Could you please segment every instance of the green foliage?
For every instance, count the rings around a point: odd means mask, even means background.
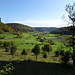
[[[6,64],[5,67],[4,65],[2,70],[0,70],[0,75],[5,75],[11,73],[11,71],[15,69],[16,68],[14,68],[12,63],[8,63],[10,64]]]
[[[14,43],[13,41],[5,41],[3,44],[4,49],[5,47],[5,52],[9,52],[12,45],[13,47]]]
[[[45,51],[43,54],[43,58],[47,58],[47,55]]]
[[[55,51],[55,56],[58,57],[59,57],[59,53],[60,55],[59,51]]]
[[[71,57],[71,52],[69,51],[68,51],[64,52],[64,53],[61,57],[61,59],[62,63],[67,64],[68,60],[69,61]]]
[[[27,55],[27,52],[24,48],[21,53],[21,55]]]
[[[17,48],[15,45],[12,45],[10,49],[10,53],[12,56],[13,58],[13,56],[16,52]]]
[[[2,47],[2,43],[3,44],[1,40],[0,42],[0,47]]]
[[[44,39],[40,39],[40,42],[44,42]]]
[[[61,46],[57,48],[57,51],[55,51],[55,54],[58,58],[59,54],[61,58],[61,63],[62,63],[66,65],[72,56],[72,54],[69,48],[69,51],[67,47],[67,50],[65,51],[62,45],[59,45]]]
[[[48,43],[52,44],[50,45],[55,45],[54,41],[50,40],[48,40]]]
[[[52,46],[48,43],[44,44],[44,46],[42,48],[42,50],[48,52],[49,54],[49,51],[52,51]]]
[[[3,44],[4,49],[5,47],[5,52],[9,52],[10,48],[10,44],[11,45],[9,41],[5,41]]]
[[[0,35],[0,39],[4,39],[5,37],[6,36],[1,37]]]
[[[36,59],[37,59],[37,55],[39,55],[40,51],[40,47],[37,43],[32,50],[32,52],[36,55]]]
[[[44,37],[42,35],[38,35],[38,39],[42,39]]]

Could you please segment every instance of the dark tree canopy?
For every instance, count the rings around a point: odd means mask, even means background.
[[[52,51],[52,48],[50,44],[48,43],[44,44],[44,47],[42,47],[42,50],[45,51],[49,53],[49,51]]]
[[[36,55],[36,59],[37,59],[37,55],[39,55],[40,51],[40,47],[37,43],[32,50],[32,52]]]

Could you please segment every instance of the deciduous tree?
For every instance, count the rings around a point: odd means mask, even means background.
[[[43,45],[45,46],[41,48],[43,49],[41,50],[48,52],[49,55],[49,51],[52,51],[52,46],[48,43],[47,43]]]
[[[36,61],[37,59],[37,55],[41,54],[40,53],[40,47],[37,43],[32,50],[32,51],[36,56]]]
[[[70,6],[70,3],[66,5],[66,11],[67,11],[69,15],[68,16],[71,22],[72,26],[71,25],[72,37],[70,39],[72,40],[72,44],[71,45],[73,52],[73,64],[75,67],[75,1],[72,6],[71,4]]]

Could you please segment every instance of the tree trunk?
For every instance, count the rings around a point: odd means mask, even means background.
[[[75,55],[74,44],[74,21],[73,23],[73,30],[72,39],[72,43],[73,55],[73,64],[75,67]]]
[[[37,54],[36,56],[36,61],[37,59]]]
[[[73,61],[73,66],[75,66],[75,55]]]

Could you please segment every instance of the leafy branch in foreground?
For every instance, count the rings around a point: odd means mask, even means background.
[[[2,75],[6,74],[11,73],[11,71],[15,69],[16,68],[14,68],[12,63],[8,63],[10,64],[6,64],[6,65],[2,67],[4,68],[0,70],[0,75]]]

